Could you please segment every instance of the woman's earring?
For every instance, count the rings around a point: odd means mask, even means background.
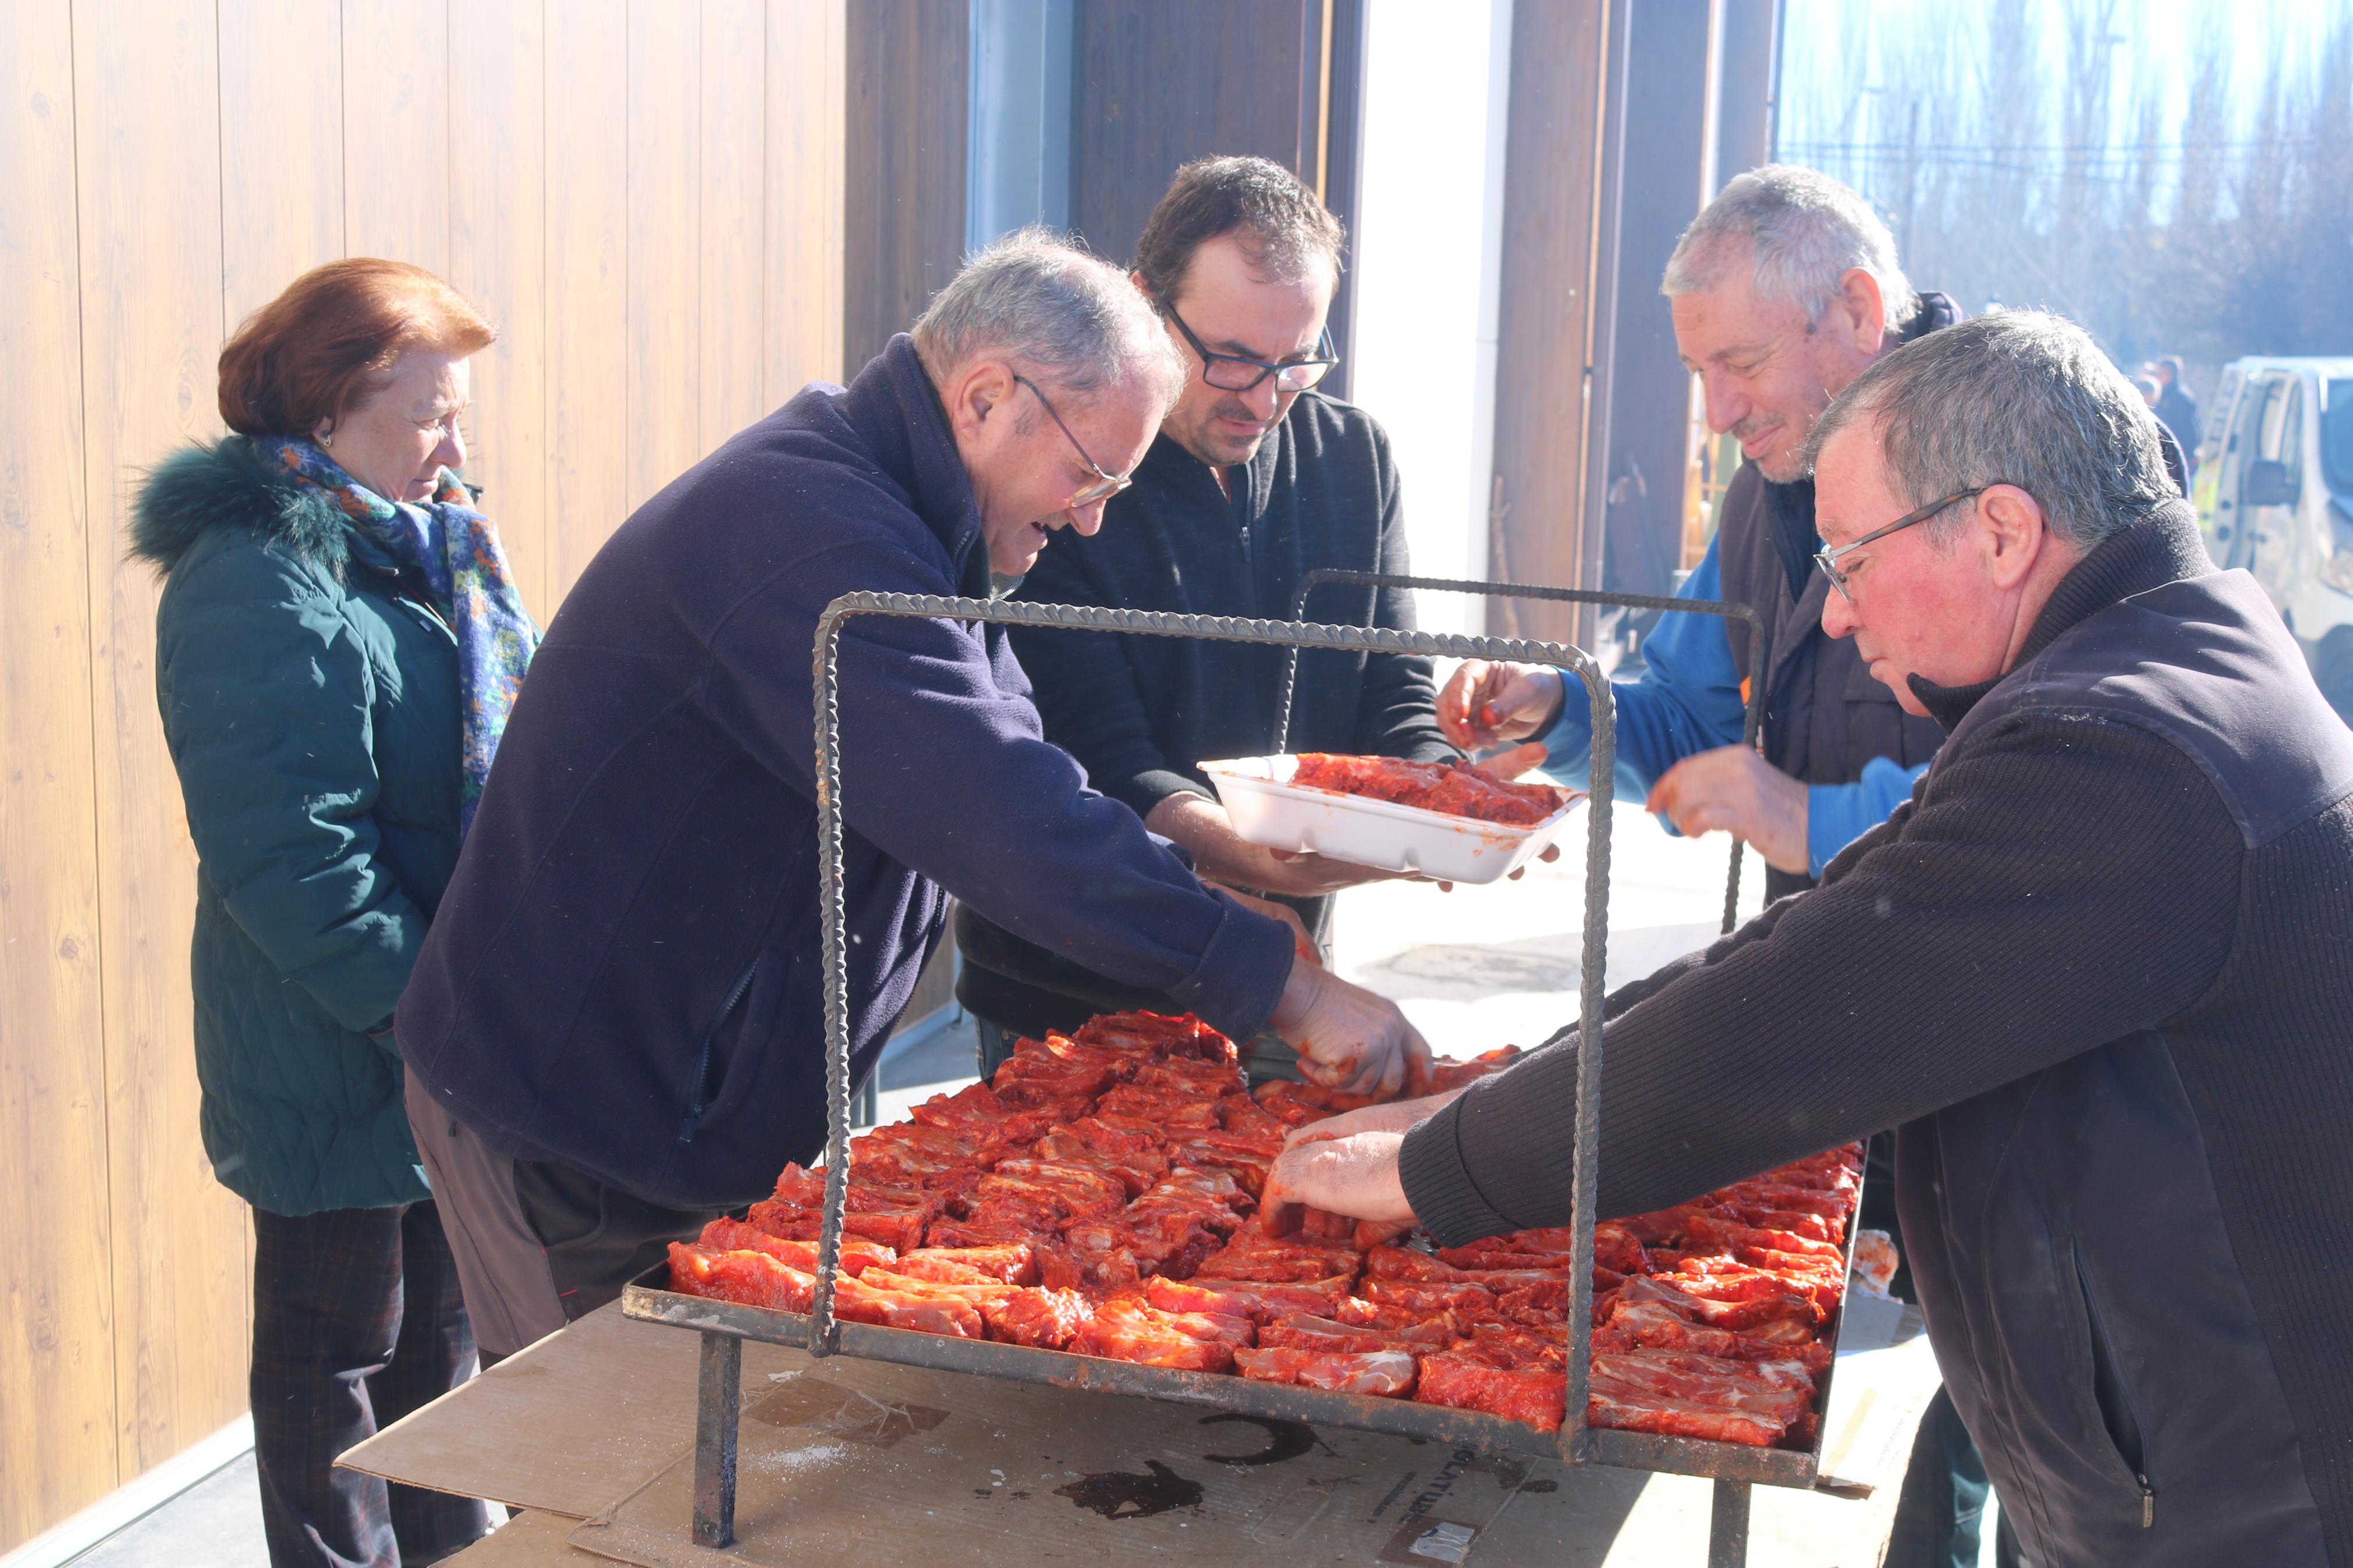
[[[332,447],[333,437],[330,434],[321,437],[320,443],[322,447]]]

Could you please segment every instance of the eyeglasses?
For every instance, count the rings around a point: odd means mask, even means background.
[[[1077,510],[1104,500],[1132,486],[1131,474],[1113,475],[1094,462],[1040,389],[1027,378],[1017,374],[1013,378],[1035,395],[1088,468],[1100,477],[1098,480],[1072,493],[1065,503],[1065,510]]]
[[[1315,386],[1337,362],[1331,350],[1328,328],[1319,337],[1316,356],[1271,363],[1240,355],[1211,353],[1170,304],[1161,306],[1203,363],[1203,382],[1216,389],[1237,392],[1251,391],[1270,375],[1275,376],[1280,393],[1297,393]]]
[[[1831,583],[1851,605],[1854,603],[1848,578],[1837,564],[1838,559],[1854,550],[1925,521],[1954,504],[1978,496],[1991,486],[1981,486],[1951,494],[1919,509],[1845,545],[1818,551],[1813,557]]]

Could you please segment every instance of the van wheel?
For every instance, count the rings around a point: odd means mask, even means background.
[[[2342,626],[2333,629],[2314,651],[2312,659],[2316,679],[2326,700],[2348,725],[2353,725],[2353,627]]]

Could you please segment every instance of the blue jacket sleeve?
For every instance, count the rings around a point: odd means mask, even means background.
[[[1689,755],[1741,742],[1746,710],[1723,621],[1713,615],[1668,612],[1643,647],[1647,668],[1636,682],[1613,682],[1618,722],[1616,786],[1620,797],[1641,799],[1669,768]],[[1585,788],[1590,775],[1591,719],[1589,698],[1579,682],[1565,679],[1563,710],[1551,729],[1538,737],[1550,752],[1543,771],[1563,784]],[[1722,595],[1716,543],[1712,540],[1702,562],[1675,596],[1709,601]]]
[[[1808,845],[1810,875],[1819,879],[1830,860],[1857,837],[1886,819],[1912,794],[1915,784],[1928,769],[1928,763],[1908,769],[1888,758],[1877,756],[1865,764],[1859,781],[1842,784],[1813,784],[1809,786]]]

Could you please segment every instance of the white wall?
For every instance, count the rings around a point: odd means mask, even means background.
[[[1512,0],[1369,0],[1362,189],[1358,219],[1353,395],[1390,432],[1399,469],[1415,570],[1423,575],[1479,579],[1486,575],[1498,323],[1498,287]],[[1475,632],[1485,626],[1483,604],[1456,595],[1425,595],[1419,608],[1425,627]]]

